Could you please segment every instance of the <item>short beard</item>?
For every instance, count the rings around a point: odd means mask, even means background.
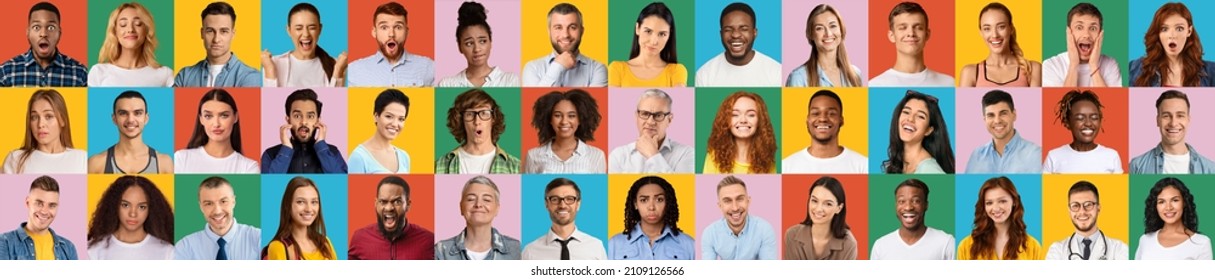
[[[400,52],[396,54],[389,54],[386,49],[385,43],[379,43],[378,46],[380,53],[384,56],[389,60],[396,60],[403,56],[404,52],[403,43],[397,43],[397,50]]]
[[[580,48],[581,39],[577,40],[579,41],[574,42],[570,51],[576,54],[577,54]],[[558,44],[555,42],[550,41],[550,42],[552,46],[553,50],[559,54],[562,53]]]
[[[382,235],[389,241],[394,241],[402,235],[406,220],[403,215],[396,218],[397,222],[394,229],[389,229],[384,227],[384,219],[383,215],[377,215],[377,227]]]

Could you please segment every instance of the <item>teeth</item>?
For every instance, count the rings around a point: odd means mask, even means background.
[[[823,130],[830,129],[830,126],[828,125],[818,125],[820,126],[816,126],[816,130],[817,129]]]
[[[1081,133],[1086,135],[1090,135],[1094,133],[1094,130],[1092,129],[1083,129],[1082,128]]]

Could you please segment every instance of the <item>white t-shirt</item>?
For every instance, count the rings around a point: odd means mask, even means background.
[[[133,69],[125,69],[109,63],[101,63],[93,66],[88,72],[88,85],[91,87],[172,87],[174,76],[173,71],[169,68],[164,66],[156,67],[145,67]]]
[[[1099,144],[1095,149],[1085,152],[1074,151],[1067,143],[1048,152],[1048,154],[1043,165],[1043,173],[1051,174],[1054,173],[1096,173],[1119,174],[1123,173],[1122,162],[1118,153],[1114,150]]]
[[[954,77],[925,68],[924,70],[918,73],[906,73],[890,69],[875,77],[868,82],[871,87],[925,86],[935,86],[954,87]]]
[[[1069,69],[1069,58],[1067,52],[1064,52],[1047,59],[1042,64],[1042,87],[1062,87],[1065,80]],[[1101,74],[1108,86],[1115,87],[1120,87],[1122,84],[1122,79],[1118,63],[1114,58],[1102,54],[1099,64]],[[1090,63],[1083,63],[1078,65],[1078,69],[1077,82],[1079,87],[1086,87],[1091,86],[1091,76],[1088,75],[1092,71]]]
[[[1172,155],[1164,152],[1163,174],[1190,174],[1189,165],[1190,159],[1190,155],[1187,151],[1187,153],[1183,155]]]
[[[222,71],[225,66],[226,65],[220,64],[222,65],[210,65],[208,71],[209,69],[210,80],[209,78],[207,87],[212,87],[218,76]]]
[[[921,238],[914,244],[906,244],[899,235],[898,230],[883,236],[875,241],[870,255],[870,259],[875,260],[954,260],[956,251],[955,238],[951,235],[940,230],[929,227]]]
[[[835,157],[829,158],[819,158],[812,156],[806,147],[783,159],[781,173],[803,173],[826,174],[864,174],[868,173],[868,162],[866,157],[843,146],[843,152]]]
[[[492,248],[490,250],[482,251],[480,251],[466,250],[470,260],[485,260]]]
[[[88,247],[88,253],[90,258],[98,260],[169,260],[173,259],[174,247],[171,243],[166,242],[151,235],[147,235],[142,241],[132,244],[120,241],[112,235],[105,240]]]
[[[695,87],[716,87],[720,86],[727,87],[781,87],[781,65],[773,59],[755,50],[753,58],[749,63],[743,66],[738,66],[728,63],[723,52],[709,60],[697,70],[695,80]]]
[[[496,155],[496,150],[482,155],[475,155],[468,153],[461,148],[457,148],[457,153],[460,164],[460,174],[488,174],[493,160]]]
[[[271,58],[276,70],[276,77],[269,79],[264,78],[263,83],[266,87],[321,87],[325,86],[332,87],[336,85],[327,76],[319,57],[315,57],[307,60],[298,60],[288,52]]]
[[[87,173],[87,160],[88,156],[86,151],[67,148],[64,152],[55,154],[46,153],[35,149],[24,164],[24,168],[21,173],[28,174],[83,174]],[[25,152],[21,150],[14,150],[5,158],[3,168],[4,174],[17,174],[18,164],[21,157]]]
[[[1194,234],[1190,239],[1172,247],[1165,247],[1160,244],[1157,236],[1160,231],[1156,231],[1142,235],[1138,242],[1138,246],[1135,257],[1136,260],[1212,260],[1212,250],[1210,238],[1202,234]]]
[[[242,154],[234,152],[226,158],[216,158],[206,153],[202,146],[197,148],[179,150],[174,153],[174,171],[177,173],[231,173],[256,174],[260,172],[259,164],[255,161],[245,157]]]

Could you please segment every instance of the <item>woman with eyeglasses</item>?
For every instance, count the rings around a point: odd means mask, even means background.
[[[481,89],[470,89],[457,96],[447,114],[447,127],[454,138],[460,143],[458,147],[438,158],[435,165],[435,174],[519,174],[521,169],[520,160],[497,145],[499,139],[506,129],[505,116],[497,102],[488,93]]]
[[[951,144],[947,124],[942,113],[936,97],[909,89],[907,93],[894,109],[891,117],[889,133],[888,159],[882,162],[882,167],[885,173],[892,174],[954,174],[954,155]]]

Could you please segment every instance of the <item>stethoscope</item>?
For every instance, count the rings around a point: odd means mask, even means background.
[[[1069,238],[1067,244],[1068,251],[1069,255],[1069,260],[1085,260],[1081,254],[1074,252],[1071,245],[1074,244],[1073,241],[1076,234],[1074,232]],[[1103,251],[1098,260],[1107,260],[1108,248],[1108,237],[1100,230],[1097,232],[1101,235],[1103,243]]]

